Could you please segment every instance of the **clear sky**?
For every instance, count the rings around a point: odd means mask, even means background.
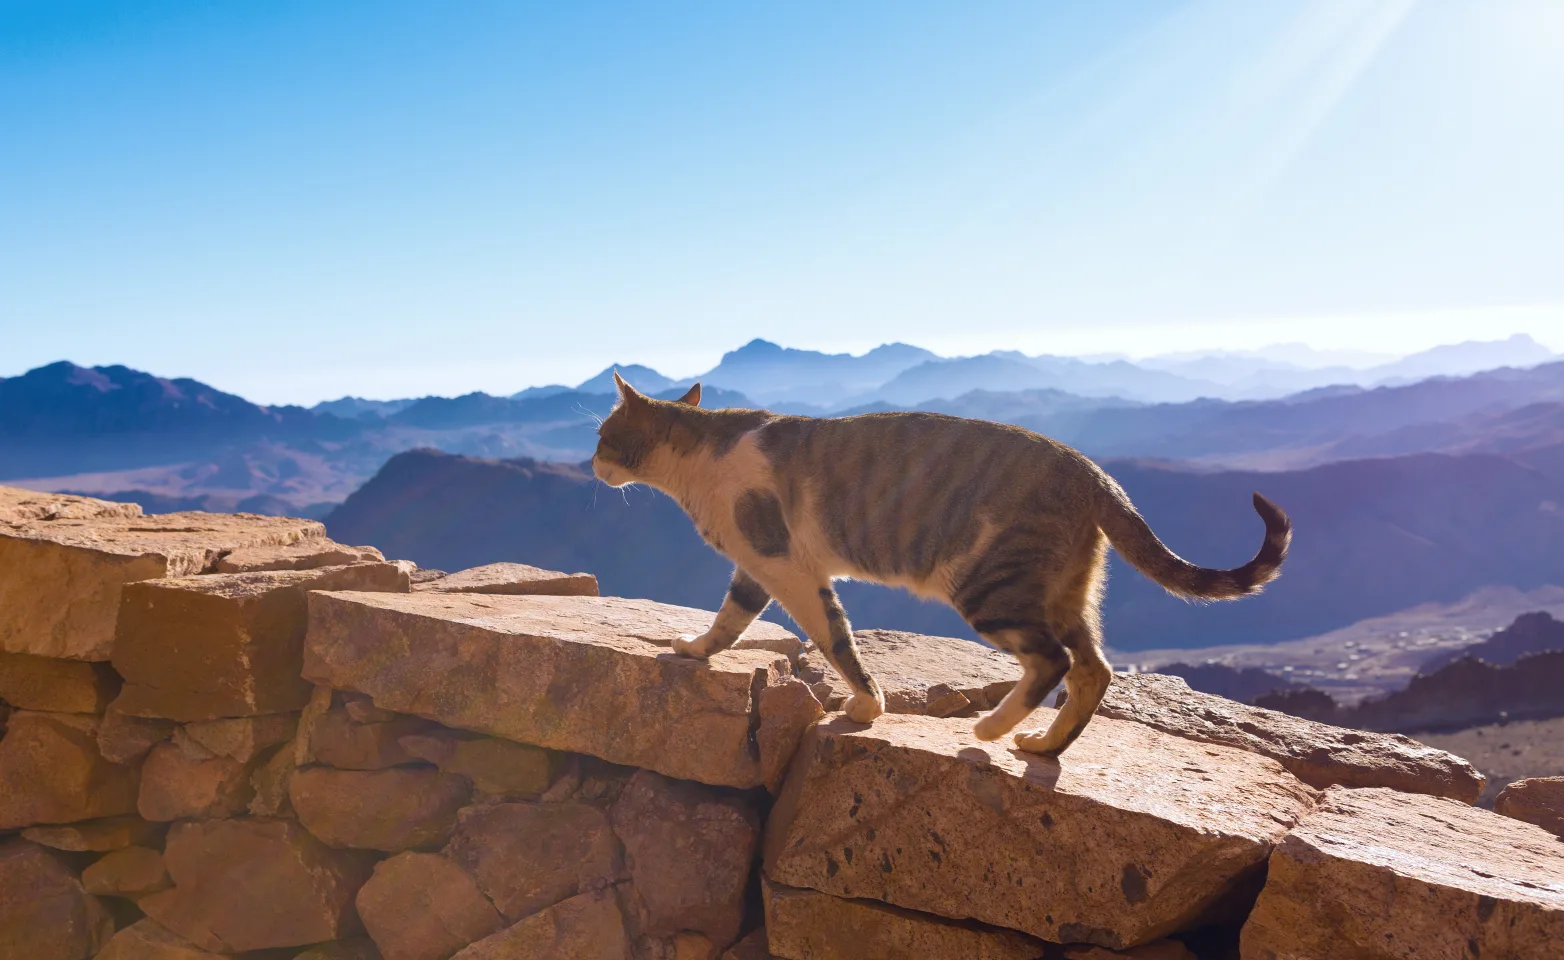
[[[1186,2],[455,3],[0,0],[0,376],[61,358],[196,377],[263,402],[515,390],[533,383],[578,380],[615,360],[691,375],[753,336],[813,349],[858,351],[894,338],[946,352],[1148,353],[1304,339],[1319,346],[1398,351],[1525,331],[1564,351],[1564,2],[1555,0],[1362,0]]]

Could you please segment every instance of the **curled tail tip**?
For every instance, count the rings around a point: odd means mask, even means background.
[[[1266,529],[1266,536],[1260,552],[1244,569],[1247,574],[1244,585],[1246,593],[1256,593],[1280,574],[1280,568],[1288,553],[1292,534],[1292,523],[1286,512],[1273,502],[1256,491],[1253,495],[1254,507],[1264,522]]]

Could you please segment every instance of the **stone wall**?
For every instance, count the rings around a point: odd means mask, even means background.
[[[760,623],[736,647],[703,664],[671,655],[672,638],[705,629],[711,613],[598,595],[594,579],[509,564],[443,575],[329,541],[317,523],[188,513],[143,518],[133,506],[0,489],[0,958],[22,960],[249,958],[696,960],[880,958],[1116,958],[1555,957],[1564,932],[1564,845],[1544,828],[1470,807],[1482,780],[1465,762],[1402,737],[1347,732],[1194,693],[1172,678],[1119,678],[1100,716],[1063,759],[1043,759],[972,739],[970,723],[1015,681],[1014,662],[962,641],[864,630],[865,661],[885,680],[892,712],[869,726],[844,720],[834,679],[791,633]]]

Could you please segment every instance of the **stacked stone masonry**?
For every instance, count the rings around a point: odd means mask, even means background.
[[[1500,806],[1519,820],[1468,806],[1483,784],[1468,763],[1410,740],[1335,729],[1193,693],[1172,677],[1119,678],[1098,719],[1061,759],[1034,757],[971,737],[972,717],[996,704],[1018,675],[1012,660],[965,641],[864,630],[864,659],[884,682],[891,713],[866,726],[840,715],[841,684],[794,635],[764,621],[707,663],[673,656],[672,639],[706,629],[711,612],[598,595],[595,578],[506,563],[446,575],[332,541],[311,521],[195,513],[145,517],[128,505],[0,488],[0,958],[36,960],[449,960],[767,960],[945,960],[1137,960],[1487,957],[1556,958],[1564,935],[1564,846],[1552,833],[1559,807],[1554,784],[1516,785]]]

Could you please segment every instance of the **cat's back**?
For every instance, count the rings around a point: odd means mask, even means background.
[[[931,412],[878,412],[831,418],[781,416],[772,418],[752,432],[756,445],[778,469],[819,466],[826,463],[859,463],[870,461],[888,466],[899,463],[934,462],[954,466],[955,461],[973,459],[994,462],[1032,461],[1038,463],[1061,459],[1083,459],[1076,451],[1049,438],[1018,426]]]

